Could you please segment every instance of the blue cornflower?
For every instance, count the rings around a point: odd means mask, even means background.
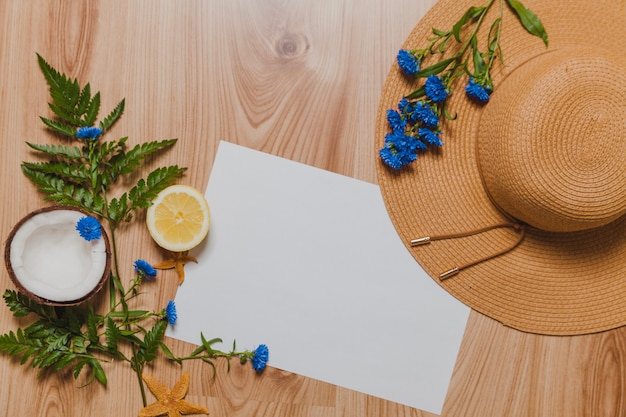
[[[153,266],[144,260],[139,259],[134,262],[134,269],[135,271],[149,280],[156,276],[157,272]]]
[[[389,109],[387,112],[387,120],[393,132],[404,132],[406,127],[406,121],[397,110]]]
[[[405,74],[410,75],[417,73],[420,69],[420,60],[413,54],[407,50],[401,49],[398,53],[396,58],[399,66]]]
[[[437,103],[445,101],[449,93],[446,89],[444,83],[439,77],[434,75],[429,75],[425,83],[425,92],[427,97],[434,102]]]
[[[435,111],[429,104],[422,102],[418,102],[415,106],[413,112],[411,116],[412,121],[421,123],[427,127],[434,127],[438,126],[439,122],[439,116],[435,112]]]
[[[439,147],[443,145],[443,143],[440,138],[441,131],[435,131],[425,128],[418,128],[418,134],[421,139],[431,145],[437,146]]]
[[[426,149],[426,145],[425,145],[414,137],[400,133],[388,133],[385,138],[385,146],[379,151],[379,155],[384,163],[394,169],[399,169],[403,166],[415,161],[417,157],[417,151]]]
[[[177,314],[175,302],[172,300],[170,300],[167,305],[164,311],[165,311],[165,315],[170,325],[174,325],[176,322],[177,318]]]
[[[100,239],[102,235],[102,229],[100,224],[97,219],[91,216],[85,216],[78,220],[76,225],[76,229],[79,233],[81,237],[88,241]]]
[[[488,102],[492,91],[491,87],[487,85],[478,83],[477,83],[472,76],[465,88],[466,93],[469,97],[478,101],[484,103]]]
[[[396,153],[394,153],[390,147],[384,147],[379,150],[379,155],[382,161],[388,166],[394,169],[400,169],[404,165]]]
[[[251,359],[253,369],[258,372],[262,371],[266,366],[269,359],[269,349],[265,344],[261,344],[253,351],[254,355]]]
[[[95,127],[82,127],[80,128],[79,128],[76,134],[76,138],[94,140],[96,140],[98,136],[102,135],[103,131],[102,129]]]
[[[412,102],[405,98],[403,98],[399,101],[398,106],[398,110],[399,110],[401,114],[410,114],[415,106],[414,102]]]

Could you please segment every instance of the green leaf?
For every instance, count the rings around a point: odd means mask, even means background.
[[[126,193],[123,193],[119,198],[115,198],[111,199],[107,208],[107,218],[115,224],[118,224],[125,219],[129,211],[128,198]]]
[[[97,331],[98,326],[98,322],[101,320],[101,316],[96,315],[93,311],[90,311],[86,318],[86,319],[87,339],[92,343],[99,343],[98,330]]]
[[[465,13],[453,26],[452,32],[457,42],[461,42],[460,34],[462,27],[470,21],[478,17],[487,10],[485,7],[479,7],[471,6]]]
[[[100,94],[98,91],[88,102],[87,107],[83,110],[79,106],[78,113],[83,116],[81,123],[82,126],[92,126],[94,125],[98,115],[100,107]]]
[[[444,115],[447,120],[454,120],[457,118],[457,114],[455,113],[454,115],[450,114],[448,108],[446,107],[444,107],[443,110]]]
[[[170,139],[168,140],[147,142],[147,143],[137,145],[127,152],[121,146],[117,149],[115,154],[111,157],[107,163],[107,168],[106,172],[107,178],[107,183],[113,184],[118,178],[123,175],[131,174],[138,168],[145,157],[154,153],[172,146],[176,143],[177,139]],[[123,143],[120,139],[121,144],[125,143],[125,138]]]
[[[424,96],[425,94],[425,87],[423,84],[422,86],[414,91],[410,94],[405,97],[405,98],[410,100],[412,99],[416,99]]]
[[[116,354],[118,350],[118,341],[121,336],[120,330],[115,323],[111,318],[107,316],[104,323],[105,325],[105,330],[106,346],[109,352],[113,354]]]
[[[144,340],[137,353],[137,359],[143,362],[149,362],[155,359],[162,340],[164,336],[167,325],[167,320],[158,320],[151,330],[146,333]]]
[[[70,353],[65,353],[67,354],[62,355],[56,363],[54,367],[54,371],[59,371],[64,368],[70,365],[77,357],[78,356]]]
[[[439,37],[444,37],[451,33],[450,32],[437,29],[433,27],[432,30],[433,34],[434,34]]]
[[[90,84],[88,82],[83,88],[80,94],[76,107],[77,112],[82,115],[86,113],[89,107],[92,100]],[[79,122],[80,124],[80,119]]]
[[[76,126],[81,124],[81,120],[79,116],[75,114],[74,109],[67,109],[60,106],[54,103],[49,103],[49,107],[55,115],[69,125]]]
[[[445,70],[451,63],[458,59],[458,56],[454,56],[454,57],[443,60],[436,63],[415,73],[414,76],[419,78],[424,77],[428,77],[429,75],[433,75],[438,74]]]
[[[50,88],[50,94],[57,106],[67,111],[74,108],[78,102],[81,91],[77,81],[69,78],[56,70],[51,66],[37,53],[38,62],[41,70]]]
[[[131,318],[136,318],[144,316],[148,314],[150,312],[147,310],[130,310],[125,313],[123,312],[110,312],[107,316],[114,318],[122,318],[126,319]]]
[[[546,47],[548,46],[548,36],[543,24],[539,18],[534,13],[528,9],[518,0],[506,0],[509,5],[516,13],[522,25],[529,33],[542,39]]]
[[[223,342],[221,338],[214,338],[210,340],[207,340],[202,333],[200,334],[201,340],[202,346],[203,346],[209,356],[213,356],[215,352],[215,351],[212,347],[213,344],[217,343],[221,343]]]
[[[98,194],[94,194],[86,187],[75,184],[66,184],[64,180],[54,175],[45,173],[30,169],[26,166],[22,166],[22,171],[38,188],[40,192],[46,194],[45,199],[57,202],[62,205],[68,205],[82,208],[90,213],[103,216],[104,204],[104,199]]]
[[[107,378],[104,370],[101,365],[97,359],[94,358],[90,360],[89,359],[88,364],[95,378],[99,382],[103,385],[107,385]]]
[[[485,73],[487,69],[485,61],[482,55],[477,46],[477,41],[476,37],[472,37],[471,44],[473,58],[474,72],[476,74],[481,74]]]
[[[31,171],[35,171],[46,174],[49,174],[61,179],[77,184],[89,184],[90,178],[90,174],[85,165],[81,163],[69,165],[69,164],[62,162],[54,163],[56,162],[49,162],[35,163],[23,162],[22,167]]]
[[[132,209],[143,208],[149,207],[158,194],[160,192],[168,186],[172,184],[175,180],[182,176],[186,169],[175,166],[157,168],[148,175],[147,180],[140,179],[137,184],[129,192],[129,198],[131,202]]]
[[[7,289],[3,295],[5,303],[13,313],[15,317],[23,317],[29,314],[33,313],[39,316],[39,317],[51,319],[54,315],[54,308],[40,304],[32,300],[22,293],[12,290]]]
[[[69,137],[73,136],[77,126],[90,126],[94,124],[100,107],[100,97],[99,93],[92,97],[89,83],[82,89],[76,79],[72,79],[59,72],[50,65],[37,53],[39,65],[46,80],[49,86],[49,91],[52,102],[48,105],[58,120],[54,120],[42,117],[42,121],[48,126],[55,131]]]
[[[66,123],[50,119],[43,117],[39,117],[44,123],[46,125],[54,131],[61,134],[71,138],[75,136],[76,132],[76,128]]]
[[[82,160],[85,156],[82,150],[76,146],[56,145],[49,145],[35,144],[27,142],[26,143],[29,147],[37,151],[41,152],[50,156],[57,157],[64,159],[73,160]]]
[[[74,367],[73,374],[74,379],[77,379],[85,365],[89,362],[89,358],[81,358],[76,364]]]
[[[168,347],[162,342],[160,342],[159,345],[164,354],[171,360],[172,360],[178,363],[178,364],[182,364],[182,360],[174,355]]]
[[[100,127],[103,131],[107,131],[119,118],[123,114],[125,105],[125,99],[122,99],[117,105],[111,112],[111,113],[104,118],[100,123]]]

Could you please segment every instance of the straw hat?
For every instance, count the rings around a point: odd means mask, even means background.
[[[465,98],[462,82],[455,85],[447,105],[458,119],[442,123],[444,146],[421,153],[416,162],[396,171],[378,161],[378,177],[386,207],[400,236],[416,260],[447,291],[472,308],[511,327],[528,332],[557,335],[586,334],[626,325],[626,56],[619,44],[626,34],[626,2],[610,0],[523,1],[542,21],[549,36],[549,48],[522,28],[511,11],[505,6],[501,43],[504,61],[495,64],[491,74],[495,87],[488,104],[481,106]],[[422,48],[434,28],[449,29],[475,0],[440,0],[411,32],[402,49]],[[385,111],[397,107],[399,100],[417,87],[394,63],[382,94],[376,130],[376,150],[380,149],[389,130]],[[462,269],[444,281],[439,274],[458,266]],[[410,242],[431,235],[430,244],[415,246]]]

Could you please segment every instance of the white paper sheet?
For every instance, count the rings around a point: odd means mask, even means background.
[[[388,216],[378,186],[225,142],[220,142],[206,194],[211,210],[211,228],[206,242],[191,252],[200,262],[186,264],[186,279],[176,295],[178,322],[166,335],[199,344],[201,331],[206,338],[221,337],[224,341],[223,349],[229,349],[235,339],[238,347],[252,349],[263,342],[269,346],[271,366],[431,412],[440,415],[470,310],[440,288],[418,265],[401,242]]]

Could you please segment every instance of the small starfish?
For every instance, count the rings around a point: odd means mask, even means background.
[[[138,417],[154,417],[161,416],[166,414],[170,417],[179,417],[184,414],[209,414],[208,410],[203,407],[195,405],[183,400],[188,390],[190,376],[189,372],[185,372],[178,382],[174,386],[171,391],[157,379],[143,373],[142,377],[149,389],[154,395],[159,400],[145,407],[139,412]]]
[[[182,252],[174,252],[166,251],[170,257],[164,261],[154,264],[153,267],[160,270],[176,268],[175,269],[179,278],[179,285],[181,285],[185,279],[184,268],[185,263],[191,261],[196,263],[198,262],[196,258],[188,255],[188,251]]]

